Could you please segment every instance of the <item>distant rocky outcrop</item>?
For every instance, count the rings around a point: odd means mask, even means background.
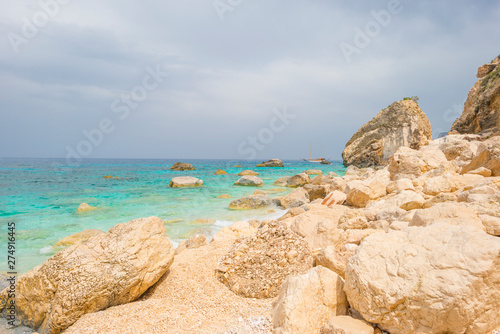
[[[74,245],[59,252],[40,265],[19,277],[16,283],[15,301],[17,317],[22,323],[44,334],[56,334],[66,329],[85,314],[99,311],[109,307],[131,302],[139,297],[165,273],[174,260],[174,250],[168,237],[162,220],[156,217],[149,217],[118,224],[105,233],[99,234],[80,244]],[[0,294],[0,312],[12,301],[6,288]]]
[[[470,134],[499,131],[500,125],[500,65],[500,55],[489,64],[482,65],[478,70],[477,76],[479,79],[470,90],[465,104],[463,113],[452,125],[450,133]]]
[[[395,102],[391,105],[378,113],[372,120],[362,126],[351,138],[347,143],[342,154],[343,160],[345,166],[353,165],[360,167],[387,165],[389,157],[396,152],[398,148],[403,146],[418,149],[420,146],[427,145],[432,138],[431,126],[427,117],[419,107],[417,103],[410,99]]]
[[[257,167],[284,167],[284,165],[282,161],[278,159],[270,159],[270,160],[262,162],[261,164],[257,164]]]
[[[184,163],[178,162],[173,165],[172,165],[170,169],[173,170],[183,171],[188,170],[195,170],[194,166],[193,165],[189,163]]]

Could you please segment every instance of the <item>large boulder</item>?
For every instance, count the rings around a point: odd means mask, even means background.
[[[482,223],[477,214],[473,209],[451,202],[446,202],[442,203],[438,203],[429,208],[416,210],[410,222],[409,226],[426,226],[437,223],[446,223],[451,225],[466,226],[472,226],[480,229],[484,229]]]
[[[500,318],[497,313],[500,308],[500,239],[489,235],[474,227],[468,226],[452,226],[443,222],[426,227],[412,227],[388,233],[377,233],[365,239],[355,254],[349,260],[346,271],[345,290],[350,305],[368,321],[375,323],[382,329],[391,333],[409,334],[418,333],[426,334],[451,333],[489,333],[500,326]]]
[[[241,296],[251,298],[266,298],[275,297],[278,293],[282,283],[287,276],[306,273],[313,266],[313,258],[304,239],[292,231],[283,223],[272,222],[257,231],[254,236],[241,238],[236,241],[229,253],[220,259],[216,271],[217,278],[233,292]]]
[[[393,104],[379,112],[372,120],[362,126],[351,138],[347,143],[342,155],[345,166],[354,165],[360,167],[386,165],[390,156],[396,152],[400,147],[409,147],[415,149],[419,149],[422,145],[427,145],[432,136],[431,126],[427,117],[419,107],[417,103],[411,100],[393,102]]]
[[[328,321],[321,329],[320,334],[374,334],[374,328],[370,324],[365,321],[348,316],[337,316],[328,320]]]
[[[256,176],[246,175],[247,176],[243,176],[238,180],[234,183],[234,185],[245,186],[261,186],[264,184],[263,180]]]
[[[317,334],[321,328],[329,318],[339,315],[345,315],[347,312],[347,302],[345,294],[343,290],[344,283],[342,278],[332,271],[321,266],[317,266],[305,274],[298,276],[292,276],[288,277],[281,288],[278,300],[274,303],[273,318],[274,334],[289,334],[293,333],[310,334]]]
[[[500,65],[500,55],[492,63],[482,66],[478,72],[479,79],[470,90],[465,104],[463,113],[454,123],[451,128],[451,132],[464,134],[469,133],[479,133],[487,131],[498,130],[500,123]]]
[[[165,273],[174,260],[174,250],[167,236],[163,221],[156,217],[148,217],[116,225],[104,234],[99,234],[80,244],[74,245],[59,252],[40,265],[19,277],[16,286],[15,302],[18,320],[42,334],[59,333],[68,327],[86,313],[92,313],[109,307],[131,302],[139,297]],[[0,292],[0,312],[4,309],[9,301],[7,289]]]
[[[174,177],[171,181],[169,185],[169,186],[174,188],[179,187],[196,187],[201,186],[203,185],[203,181],[194,177],[186,176],[182,176],[184,177]]]
[[[245,210],[256,209],[269,206],[271,204],[271,200],[269,196],[265,195],[252,195],[231,201],[229,205],[229,209],[234,210]]]
[[[478,154],[472,158],[472,160],[466,165],[462,167],[461,172],[463,174],[476,170],[483,167],[490,171],[492,176],[500,176],[500,137],[496,136],[498,137],[493,137],[487,140],[480,146]],[[500,98],[499,101],[500,104]]]
[[[184,163],[178,162],[176,163],[169,168],[172,170],[184,171],[187,170],[195,170],[195,169],[192,164],[188,163]]]
[[[355,180],[348,182],[345,192],[347,193],[347,203],[352,206],[363,208],[369,203],[369,201],[377,199],[387,194],[387,187],[389,180],[383,177],[376,176],[365,180]]]
[[[282,161],[278,159],[271,159],[267,161],[264,161],[260,164],[255,165],[258,167],[284,167],[284,165]]]
[[[299,174],[298,174],[288,178],[287,181],[287,186],[290,187],[300,187],[310,183],[311,180],[309,175],[305,173],[301,173]]]
[[[325,198],[327,194],[330,187],[327,185],[320,185],[306,184],[306,185],[302,187],[308,192],[310,201],[313,201],[317,199],[321,199]]]
[[[281,199],[281,205],[285,208],[289,208],[298,207],[304,204],[309,203],[309,195],[307,191],[303,188],[297,188],[291,193],[287,195]]]
[[[420,149],[421,150],[416,150],[406,147],[400,147],[389,159],[389,169],[391,180],[396,180],[406,178],[413,180],[421,176],[427,172],[437,168],[441,165],[447,163],[446,157],[442,151],[437,148],[428,146]]]

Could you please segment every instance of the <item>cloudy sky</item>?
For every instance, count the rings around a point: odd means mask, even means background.
[[[414,0],[358,1],[312,0],[202,0],[125,2],[121,1],[71,0],[12,1],[0,0],[0,157],[61,157],[74,156],[90,158],[180,158],[293,159],[307,157],[311,141],[314,155],[319,155],[322,145],[325,157],[339,160],[344,145],[356,130],[389,104],[406,96],[420,96],[419,104],[430,120],[435,134],[448,130],[452,122],[461,113],[468,91],[474,83],[477,68],[500,54],[500,2],[491,0],[464,1]]]

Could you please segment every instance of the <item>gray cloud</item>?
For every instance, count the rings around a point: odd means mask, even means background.
[[[489,1],[401,1],[401,13],[392,15],[389,23],[347,62],[340,48],[341,43],[353,44],[358,28],[362,31],[374,20],[372,11],[386,10],[390,1],[359,1],[355,3],[339,1],[243,1],[220,19],[211,1],[155,2],[128,4],[116,1],[100,2],[93,0],[62,5],[59,12],[15,53],[6,37],[10,33],[22,34],[23,18],[29,19],[42,9],[37,1],[5,2],[0,17],[0,83],[0,156],[64,157],[68,146],[74,148],[85,138],[81,131],[96,129],[103,118],[110,119],[115,127],[87,157],[186,158],[247,158],[238,151],[238,145],[268,126],[275,108],[287,107],[296,117],[261,150],[256,158],[300,158],[307,155],[311,140],[318,154],[321,145],[327,157],[338,159],[345,143],[359,127],[392,102],[405,96],[419,95],[421,108],[428,115],[435,131],[448,130],[475,79],[476,68],[499,54],[500,37],[497,33],[500,20],[500,4]],[[112,107],[113,102],[142,84],[148,68],[155,68],[159,64],[170,74],[122,121]]]

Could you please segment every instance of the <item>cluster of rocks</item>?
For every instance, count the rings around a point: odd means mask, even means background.
[[[284,166],[283,162],[279,159],[271,159],[267,161],[263,161],[262,163],[255,165],[258,167],[284,167]]]

